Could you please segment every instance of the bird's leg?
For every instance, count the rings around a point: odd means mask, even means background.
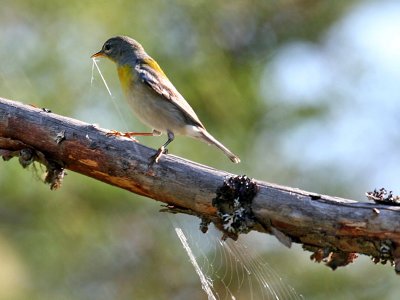
[[[113,130],[107,133],[107,136],[113,136],[126,137],[132,139],[136,141],[135,136],[160,136],[161,134],[161,132],[157,130],[153,129],[153,131],[151,132],[125,132],[125,133]]]
[[[128,132],[122,133],[124,137],[126,137],[130,138],[136,136],[160,136],[162,134],[161,132],[154,129],[153,130],[152,132]]]
[[[167,153],[167,148],[166,148],[174,139],[174,133],[168,130],[167,132],[168,136],[168,140],[157,150],[156,154],[151,157],[150,165],[148,166],[152,166],[154,163],[158,163],[159,160],[162,155]]]

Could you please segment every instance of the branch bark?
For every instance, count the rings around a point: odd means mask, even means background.
[[[171,212],[182,212],[196,215],[203,219],[203,225],[211,221],[228,236],[235,237],[236,233],[231,232],[224,222],[223,215],[215,205],[216,191],[221,189],[228,178],[233,178],[235,175],[171,155],[166,155],[150,169],[148,167],[149,157],[155,154],[154,150],[128,139],[105,135],[108,131],[83,122],[51,113],[47,111],[17,102],[0,98],[0,155],[6,158],[17,155],[24,167],[33,159],[45,164],[52,174],[48,181],[53,184],[61,181],[63,167],[104,182],[165,203]],[[313,251],[312,259],[323,261],[332,268],[348,264],[355,258],[357,253],[371,256],[375,262],[393,262],[396,272],[400,270],[400,207],[361,202],[307,192],[302,190],[254,180],[257,187],[257,193],[251,203],[252,219],[251,229],[273,234],[285,245],[290,246],[292,242],[301,243],[305,249]]]

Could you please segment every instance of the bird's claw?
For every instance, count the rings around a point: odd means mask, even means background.
[[[161,146],[153,156],[151,156],[150,161],[149,167],[153,166],[154,164],[159,162],[159,160],[163,154],[167,154],[168,153],[168,149]]]

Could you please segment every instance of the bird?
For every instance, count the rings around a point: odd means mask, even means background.
[[[233,163],[240,163],[240,158],[232,152],[208,132],[203,124],[190,105],[174,86],[156,61],[150,56],[146,52],[141,44],[132,38],[125,36],[116,36],[110,38],[105,42],[100,50],[91,56],[92,59],[104,57],[116,63],[118,76],[126,99],[139,120],[154,130],[151,132],[128,132],[121,135],[129,137],[138,136],[158,136],[162,134],[167,134],[168,139],[157,151],[151,158],[150,164],[158,163],[161,156],[167,152],[167,147],[174,139],[176,135],[188,136],[215,146],[221,150]]]

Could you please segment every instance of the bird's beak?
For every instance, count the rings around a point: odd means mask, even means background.
[[[101,49],[100,51],[92,55],[91,58],[105,57],[105,55],[103,51]]]

